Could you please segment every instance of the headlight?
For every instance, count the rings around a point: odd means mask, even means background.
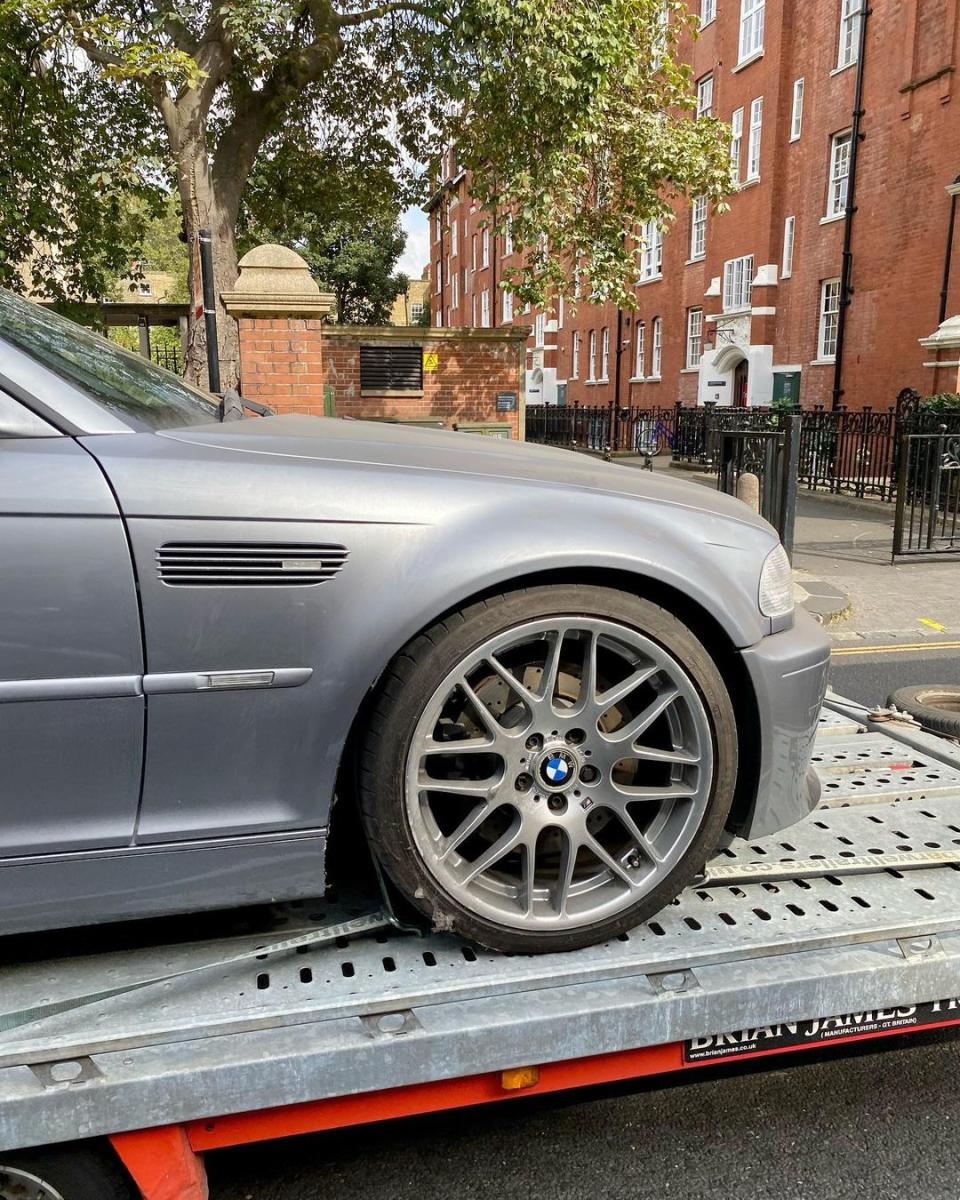
[[[769,618],[784,617],[794,610],[794,587],[791,566],[783,546],[778,544],[768,555],[761,570],[758,601],[761,612]]]

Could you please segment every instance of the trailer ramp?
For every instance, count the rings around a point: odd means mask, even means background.
[[[0,1012],[23,1012],[102,989],[120,992],[105,1000],[20,1025],[0,1036],[0,1150],[210,1119],[331,1099],[453,1080],[535,1064],[557,1064],[673,1044],[686,1044],[685,1062],[707,1053],[717,1036],[723,1053],[738,1047],[733,1031],[772,1029],[854,1014],[854,1029],[960,1020],[954,997],[960,996],[960,754],[945,742],[935,757],[898,740],[895,727],[872,733],[849,717],[824,709],[814,756],[823,786],[823,804],[807,821],[769,839],[735,842],[710,863],[705,877],[649,923],[605,945],[566,955],[502,957],[443,933],[417,937],[389,930],[281,954],[260,953],[272,941],[363,915],[363,902],[344,897],[277,908],[264,931],[190,942],[93,953],[3,968]],[[196,967],[245,955],[241,962],[197,972]],[[166,981],[125,993],[121,989],[161,975]],[[895,1011],[939,1004],[905,1017]]]

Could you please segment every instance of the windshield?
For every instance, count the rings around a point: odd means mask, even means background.
[[[105,408],[134,426],[161,429],[208,423],[218,420],[218,410],[215,402],[168,372],[140,356],[124,350],[102,336],[43,307],[0,289],[0,336],[88,394]]]

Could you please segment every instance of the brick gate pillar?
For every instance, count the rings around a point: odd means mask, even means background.
[[[960,314],[944,321],[932,335],[919,341],[922,348],[933,354],[932,358],[923,363],[924,368],[933,368],[933,382],[925,389],[928,393],[960,391]]]
[[[264,403],[280,412],[324,413],[324,384],[322,360],[323,319],[333,310],[333,296],[321,292],[302,257],[286,247],[266,243],[251,250],[239,261],[239,276],[233,290],[221,294],[228,313],[238,321],[240,348],[240,391],[245,397]]]

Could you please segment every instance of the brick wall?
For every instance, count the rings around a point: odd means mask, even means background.
[[[513,439],[521,436],[524,395],[523,355],[527,332],[525,328],[498,330],[437,330],[396,327],[366,328],[327,325],[316,319],[268,317],[241,317],[240,326],[242,392],[247,397],[269,405],[279,411],[366,419],[382,417],[406,421],[440,419],[446,427],[491,423],[509,425]],[[423,390],[418,392],[370,393],[360,387],[360,346],[399,344],[422,346],[424,354]],[[496,412],[497,392],[517,396],[515,412]]]

